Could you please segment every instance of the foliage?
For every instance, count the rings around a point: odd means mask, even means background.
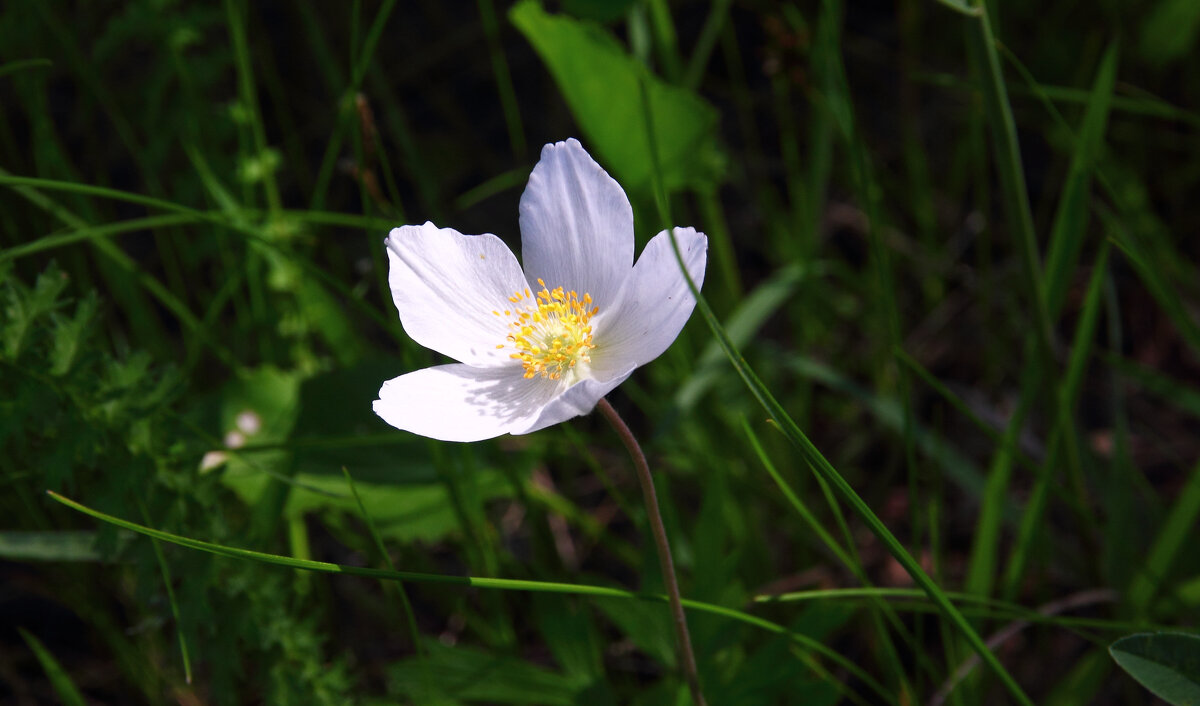
[[[1177,633],[1158,633],[1127,636],[1113,643],[1109,649],[1114,659],[1128,672],[1154,694],[1173,705],[1192,704],[1200,701],[1200,637],[1191,634]]]
[[[1192,540],[1200,513],[1200,274],[1194,194],[1200,191],[1200,94],[1196,4],[1177,0],[1047,8],[1039,3],[671,2],[667,0],[272,4],[151,0],[72,6],[17,0],[0,5],[0,531],[0,653],[7,664],[2,702],[686,704],[665,606],[642,594],[661,590],[636,483],[611,431],[590,416],[527,436],[469,445],[439,444],[389,429],[369,409],[381,381],[435,362],[403,333],[390,301],[382,235],[395,224],[431,222],[518,242],[517,201],[541,144],[576,135],[631,193],[640,244],[667,223],[696,226],[710,237],[706,303],[673,347],[611,395],[650,453],[710,703],[1008,703],[1144,703],[1147,672],[1177,676],[1191,663],[1147,633],[1196,629],[1200,556]],[[47,496],[49,490],[126,524],[103,523]]]

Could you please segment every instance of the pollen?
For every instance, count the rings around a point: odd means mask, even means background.
[[[598,313],[598,307],[594,306],[590,294],[585,293],[581,296],[575,291],[558,287],[550,291],[543,280],[539,279],[540,290],[533,294],[528,287],[507,297],[513,307],[500,312],[493,310],[494,315],[509,319],[509,331],[504,343],[497,345],[497,349],[511,348],[510,358],[521,361],[526,379],[541,376],[555,380],[579,372],[579,366],[590,363],[590,352],[595,346],[592,340],[591,318]]]

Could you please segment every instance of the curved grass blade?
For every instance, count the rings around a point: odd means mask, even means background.
[[[0,65],[0,77],[23,70],[38,68],[48,68],[53,66],[53,62],[47,58],[31,58],[33,59],[16,60]]]
[[[651,594],[593,585],[435,574],[360,567],[283,556],[202,541],[143,526],[93,509],[48,489],[47,494],[57,502],[101,521],[159,540],[225,557],[250,560],[265,564],[322,573],[351,575],[384,580],[447,584],[486,589],[564,594],[666,602],[667,596],[660,594]],[[735,609],[683,598],[682,604],[687,608],[728,618],[788,638],[801,647],[825,657],[860,680],[888,703],[894,703],[895,699],[885,688],[854,663],[817,641],[771,621]]]
[[[181,204],[120,190],[49,179],[15,176],[0,169],[0,185],[14,186],[28,198],[38,197],[44,199],[35,189],[43,189],[79,193],[128,202],[188,215],[229,228],[290,261],[328,286],[365,314],[398,340],[404,340],[397,321],[386,316],[353,293],[348,286],[308,260],[281,249],[262,237],[259,230],[219,212],[198,210]],[[394,225],[391,221],[351,215],[322,212],[284,212],[280,214],[304,214],[307,221],[347,225],[358,227],[373,227],[376,223],[386,228]],[[80,230],[89,227],[83,220],[73,218],[69,224]],[[174,298],[168,290],[154,291],[156,296]],[[118,257],[122,253],[114,249],[113,256]],[[168,300],[164,300],[163,304],[173,309]],[[254,211],[242,211],[243,215]]]
[[[163,214],[102,225],[81,227],[65,233],[55,233],[0,251],[0,262],[21,258],[44,251],[63,247],[82,241],[126,233],[197,222],[198,218],[189,214]]]
[[[18,631],[26,643],[36,656],[60,701],[65,706],[87,706],[84,697],[65,670],[49,650],[32,634],[23,628],[18,626]]]

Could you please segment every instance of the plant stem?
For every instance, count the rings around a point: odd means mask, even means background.
[[[634,435],[607,399],[601,398],[597,407],[613,427],[631,455],[642,488],[652,532],[655,542],[661,570],[673,617],[681,664],[696,706],[706,706],[701,689],[696,664],[681,598],[672,557],[653,481],[646,458]]]

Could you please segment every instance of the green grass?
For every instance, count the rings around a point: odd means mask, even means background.
[[[1200,87],[1195,16],[1178,0],[1049,10],[1030,2],[770,3],[664,0],[303,4],[135,2],[74,8],[17,0],[0,8],[0,552],[1,608],[21,618],[0,635],[8,669],[0,702],[688,704],[641,492],[617,437],[593,414],[526,436],[450,445],[392,430],[370,411],[381,381],[437,361],[404,334],[390,300],[382,238],[392,226],[426,221],[519,244],[518,200],[541,145],[575,135],[630,194],[640,246],[663,227],[692,225],[709,235],[708,272],[695,315],[673,347],[609,395],[646,447],[677,565],[706,697],[710,704],[835,703],[1146,703],[1147,693],[1109,657],[1107,645],[1134,632],[1196,630],[1200,555],[1192,540],[1200,510],[1200,252],[1192,235],[1200,226]],[[235,449],[225,439],[247,412],[260,422]]]

